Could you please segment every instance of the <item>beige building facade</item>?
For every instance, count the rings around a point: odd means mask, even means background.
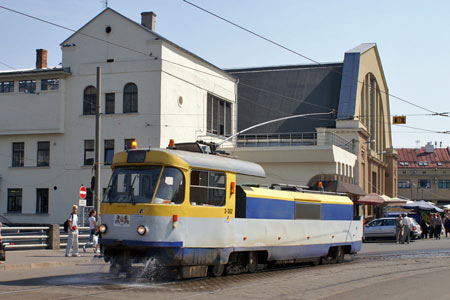
[[[422,200],[434,202],[435,204],[442,205],[450,204],[450,148],[436,148],[430,141],[426,146],[419,148],[402,148],[396,149],[399,154],[398,165],[399,173],[398,188],[400,196],[413,200]]]
[[[285,66],[227,70],[233,75],[239,78],[238,101],[238,130],[242,130],[253,125],[285,116],[309,113],[335,111],[333,115],[294,119],[258,128],[238,137],[237,147],[232,149],[235,156],[262,164],[269,175],[281,182],[288,182],[317,187],[318,181],[341,181],[358,186],[367,193],[385,194],[391,197],[397,197],[397,154],[392,146],[388,87],[376,44],[362,44],[346,52],[343,63],[314,65]],[[312,136],[315,141],[305,141],[302,136]],[[297,136],[289,143],[286,139],[290,136]],[[361,214],[368,209],[363,207]]]

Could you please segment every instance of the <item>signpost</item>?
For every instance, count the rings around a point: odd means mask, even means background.
[[[80,199],[84,200],[85,198],[86,200],[87,192],[86,187],[82,186],[80,188],[79,195]]]

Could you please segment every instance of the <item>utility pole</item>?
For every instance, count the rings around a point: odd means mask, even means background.
[[[100,156],[101,126],[101,67],[97,67],[97,90],[96,121],[95,144],[95,158],[94,162],[95,168],[95,197],[94,208],[100,215]]]

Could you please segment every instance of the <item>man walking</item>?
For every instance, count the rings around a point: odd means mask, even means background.
[[[408,245],[410,242],[410,233],[412,225],[412,222],[408,216],[406,212],[405,215],[403,219],[403,231],[404,239],[402,243],[407,242]]]
[[[402,231],[403,223],[402,216],[403,215],[399,214],[397,219],[396,220],[396,232],[395,230],[396,243],[400,243],[402,236]]]
[[[68,219],[68,239],[65,254],[66,257],[70,256],[69,255],[70,250],[72,247],[72,256],[76,257],[80,256],[78,252],[78,219],[77,212],[78,208],[77,205],[73,205],[73,209]]]

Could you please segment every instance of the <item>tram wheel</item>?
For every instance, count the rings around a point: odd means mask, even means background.
[[[256,271],[257,270],[258,262],[258,254],[255,252],[250,252],[249,254],[247,268],[248,266],[248,272],[252,273]]]
[[[208,271],[209,275],[215,277],[219,277],[223,275],[225,269],[225,265],[223,264],[217,264],[208,267]]]
[[[336,263],[340,263],[344,262],[344,254],[345,256],[344,248],[342,247],[336,247],[333,255],[336,261]]]

